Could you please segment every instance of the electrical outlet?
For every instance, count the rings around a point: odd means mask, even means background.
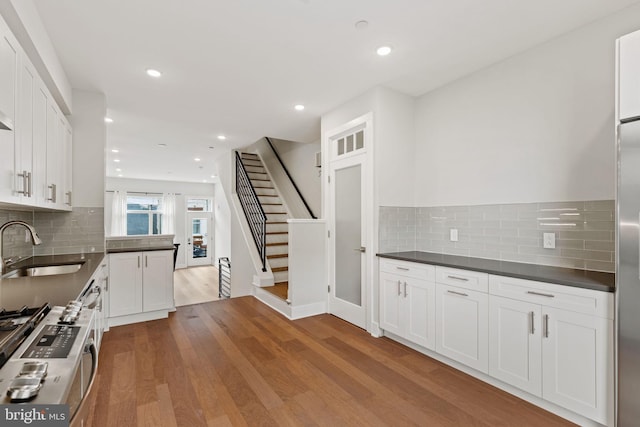
[[[552,249],[556,248],[555,241],[555,233],[543,233],[543,248]]]
[[[451,229],[450,230],[450,241],[454,242],[458,241],[458,230],[453,228]]]

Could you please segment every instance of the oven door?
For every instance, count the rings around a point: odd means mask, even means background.
[[[70,427],[78,427],[87,426],[87,423],[93,398],[91,392],[97,372],[98,362],[98,352],[95,345],[92,332],[85,345],[79,368],[76,373],[70,394],[67,402],[71,416]]]

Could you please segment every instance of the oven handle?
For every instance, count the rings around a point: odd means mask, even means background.
[[[86,405],[90,405],[89,396],[91,393],[94,382],[96,377],[98,365],[98,352],[93,339],[91,337],[85,345],[85,352],[87,352],[86,350],[91,353],[92,360],[91,377],[89,384],[83,394],[82,399],[80,404],[71,418],[70,423],[70,427],[81,427],[83,417],[78,418],[78,415],[83,413],[85,411]]]
[[[89,309],[94,309],[98,304],[100,300],[101,296],[102,290],[100,286],[96,286],[92,289],[91,294],[97,293],[97,295],[94,299],[93,302],[89,303],[86,307]]]

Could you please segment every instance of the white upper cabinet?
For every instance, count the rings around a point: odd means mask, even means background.
[[[0,144],[2,151],[0,158],[0,204],[4,204],[61,210],[71,210],[72,130],[66,118],[62,113],[42,80],[4,21],[0,17],[0,113],[8,117],[12,124],[12,130],[0,129]]]
[[[640,31],[635,32],[624,36],[618,40],[617,61],[617,87],[618,109],[618,119],[623,120],[633,118],[640,117]]]
[[[15,129],[15,114],[18,83],[18,73],[19,47],[15,39],[2,19],[0,21],[0,113],[7,117]],[[14,177],[17,143],[15,131],[0,129],[0,145],[2,149],[0,159],[0,202],[19,203],[19,195],[14,192],[15,181]]]

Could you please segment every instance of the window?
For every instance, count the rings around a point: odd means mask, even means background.
[[[138,235],[161,234],[161,220],[162,216],[161,207],[161,197],[157,196],[127,196],[127,235]]]
[[[187,199],[187,211],[200,211],[211,212],[211,199]]]

